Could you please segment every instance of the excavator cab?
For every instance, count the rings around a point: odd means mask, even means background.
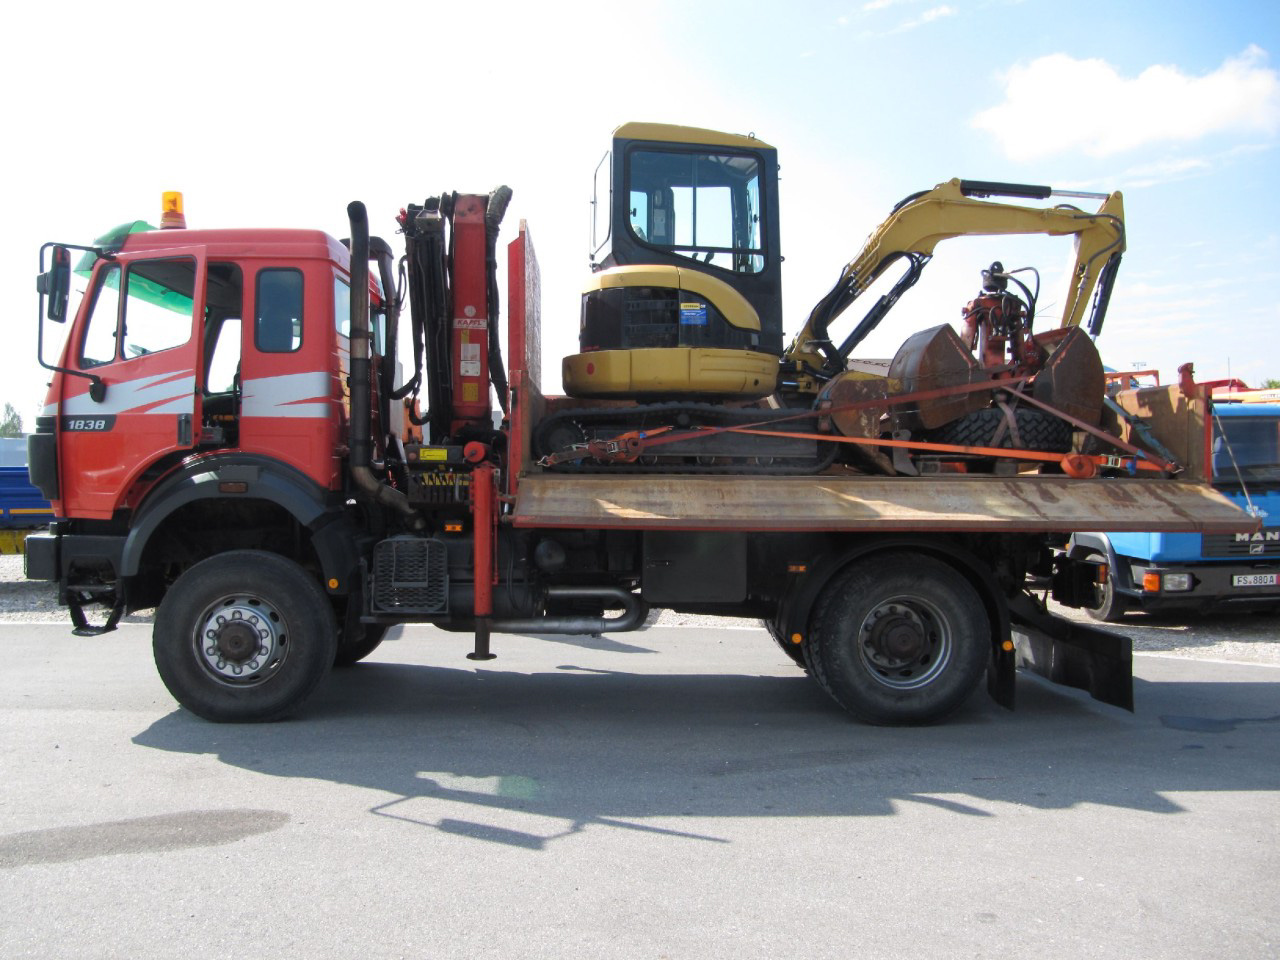
[[[634,123],[617,128],[607,163],[607,183],[597,187],[593,275],[582,296],[580,353],[564,359],[564,389],[570,396],[639,399],[758,399],[774,392],[782,340],[776,149],[754,138],[680,126]]]

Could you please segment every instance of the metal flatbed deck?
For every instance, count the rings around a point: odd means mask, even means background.
[[[1063,476],[978,477],[764,476],[596,475],[531,474],[520,478],[513,520],[518,527],[784,531],[1072,532],[1089,530],[1226,533],[1254,530],[1258,523],[1221,495],[1201,484],[1161,479],[1074,479]]]

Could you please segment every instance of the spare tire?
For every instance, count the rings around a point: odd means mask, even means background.
[[[1014,409],[1015,420],[1021,444],[1015,444],[1013,434],[1006,422],[1006,414],[1001,408],[985,408],[922,434],[921,440],[958,445],[1023,449],[1041,452],[1064,453],[1071,451],[1073,428],[1070,424],[1053,414],[1036,408],[1020,407]],[[997,441],[995,436],[1003,423],[1004,427]]]

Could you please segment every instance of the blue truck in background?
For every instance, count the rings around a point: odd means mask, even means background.
[[[22,553],[27,532],[45,526],[53,519],[51,505],[30,482],[27,465],[25,438],[0,438],[0,554]]]
[[[1067,548],[1072,557],[1106,560],[1110,571],[1105,583],[1096,587],[1098,603],[1087,611],[1096,621],[1117,622],[1129,611],[1207,612],[1212,610],[1258,608],[1280,611],[1280,403],[1233,402],[1216,396],[1213,405],[1212,467],[1215,488],[1261,520],[1263,526],[1254,533],[1226,534],[1158,533],[1076,533]]]

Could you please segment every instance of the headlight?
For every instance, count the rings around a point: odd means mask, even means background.
[[[1194,582],[1192,574],[1187,572],[1176,573],[1153,571],[1145,571],[1141,579],[1142,589],[1148,593],[1171,592],[1187,592],[1193,588]]]

